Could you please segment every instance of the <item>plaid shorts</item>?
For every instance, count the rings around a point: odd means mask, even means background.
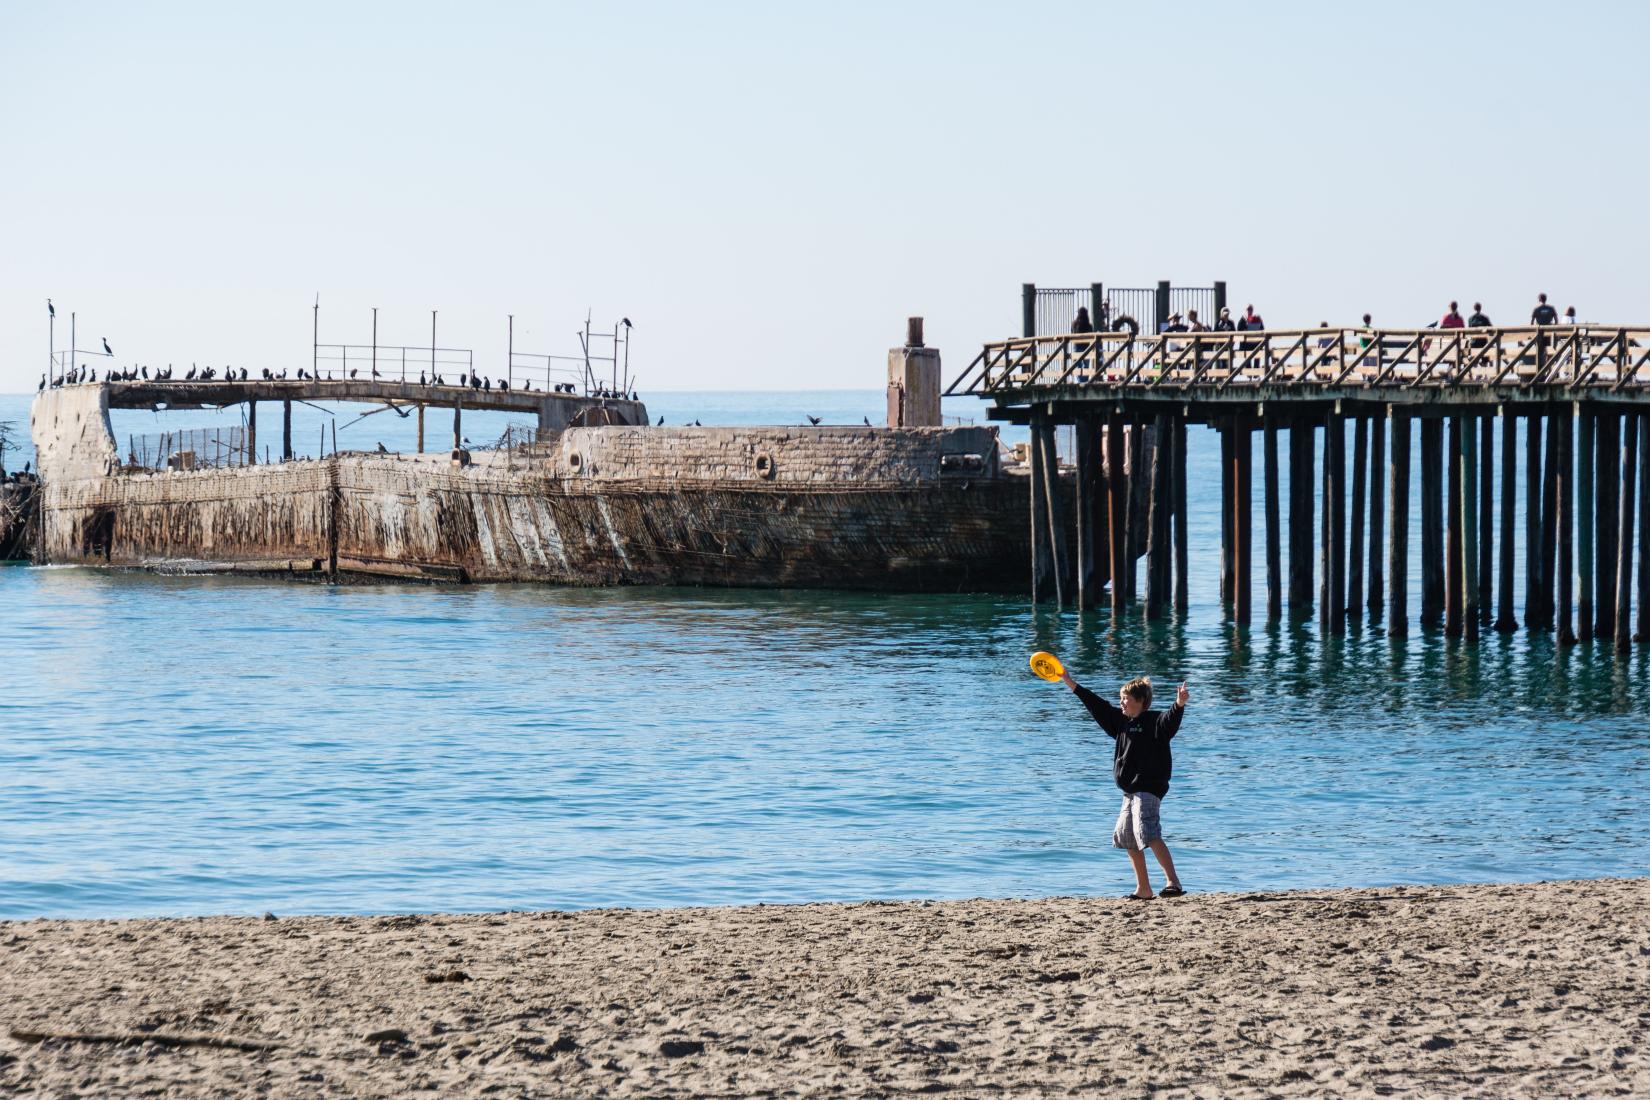
[[[1129,850],[1144,850],[1151,842],[1162,838],[1159,814],[1160,810],[1160,799],[1153,794],[1143,792],[1125,795],[1113,834],[1113,847]]]

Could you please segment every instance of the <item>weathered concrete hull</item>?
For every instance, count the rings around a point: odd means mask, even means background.
[[[942,486],[847,488],[669,487],[644,483],[594,483],[524,471],[436,468],[432,464],[340,458],[262,468],[128,476],[81,484],[69,492],[48,492],[47,560],[123,567],[382,576],[482,582],[532,581],[576,585],[653,584],[1011,591],[1024,587],[1027,567],[1026,484],[1023,478]]]

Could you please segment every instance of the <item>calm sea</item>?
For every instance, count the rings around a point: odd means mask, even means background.
[[[1265,889],[1642,874],[1650,862],[1650,685],[1643,651],[1623,661],[1590,644],[1559,652],[1547,637],[1493,637],[1473,648],[1416,630],[1397,642],[1370,628],[1325,641],[1311,624],[1237,631],[1221,622],[1216,600],[1217,437],[1192,430],[1193,607],[1188,621],[1155,625],[1035,611],[1018,599],[751,590],[359,587],[110,573],[74,568],[0,568],[0,917],[407,911],[786,902],[823,899],[1113,894],[1129,885],[1127,861],[1108,845],[1117,800],[1107,741],[1065,689],[1032,679],[1025,658],[1048,647],[1100,691],[1139,671],[1190,684],[1194,700],[1180,738],[1164,825],[1189,889]],[[668,423],[879,422],[878,392],[643,394]],[[338,412],[340,447],[411,446],[410,424],[386,412],[350,426]],[[0,420],[27,422],[28,397],[0,397]],[[116,433],[159,431],[150,413],[117,418]],[[503,417],[465,417],[471,438],[502,431]],[[317,434],[334,413],[304,409],[300,432]],[[946,411],[984,419],[966,402]]]

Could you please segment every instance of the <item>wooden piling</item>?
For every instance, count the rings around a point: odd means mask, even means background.
[[[1291,421],[1289,433],[1290,439],[1289,580],[1288,600],[1292,617],[1301,618],[1310,613],[1313,597],[1313,532],[1315,445],[1316,424],[1307,418],[1298,416]]]
[[[1029,489],[1029,524],[1031,571],[1030,583],[1032,605],[1044,598],[1050,583],[1049,571],[1051,564],[1048,540],[1048,527],[1045,515],[1044,470],[1044,458],[1040,440],[1042,416],[1034,413],[1031,418],[1028,454],[1030,468]]]
[[[1574,534],[1575,486],[1573,439],[1574,421],[1572,405],[1565,404],[1555,413],[1553,427],[1557,437],[1556,490],[1557,524],[1556,532],[1557,550],[1555,601],[1555,627],[1558,644],[1568,646],[1577,642],[1572,619],[1574,573],[1573,538]]]
[[[283,461],[291,461],[293,457],[292,440],[292,412],[290,399],[282,402],[283,412]]]
[[[1154,421],[1155,444],[1150,465],[1148,520],[1149,533],[1146,590],[1146,617],[1153,621],[1163,617],[1168,594],[1168,566],[1171,555],[1168,536],[1169,522],[1169,505],[1167,485],[1168,467],[1166,460],[1166,417],[1160,414]]]
[[[1639,526],[1638,605],[1634,640],[1643,643],[1650,642],[1650,415],[1640,412],[1639,417]]]
[[[462,398],[455,398],[453,409],[453,436],[452,449],[456,451],[462,449],[462,441],[463,437],[461,428],[462,410]]]
[[[1235,594],[1233,615],[1239,624],[1247,626],[1252,620],[1252,517],[1253,442],[1251,413],[1244,409],[1233,416],[1234,486],[1233,514],[1236,527],[1234,573]]]
[[[1621,430],[1621,469],[1619,515],[1619,535],[1615,616],[1615,648],[1618,653],[1629,652],[1631,639],[1631,603],[1633,568],[1635,486],[1638,463],[1638,428],[1641,417],[1635,412],[1629,412],[1623,419]]]
[[[1598,414],[1595,433],[1595,580],[1594,635],[1607,640],[1615,637],[1618,492],[1619,474],[1620,415],[1608,406],[1602,406]]]
[[[1236,558],[1233,501],[1234,432],[1229,418],[1222,418],[1217,425],[1220,441],[1221,465],[1221,524],[1220,595],[1223,614],[1229,616],[1232,610],[1235,587],[1233,579]]]
[[[1045,418],[1038,433],[1038,442],[1043,452],[1043,482],[1049,543],[1053,557],[1052,579],[1055,602],[1061,608],[1069,606],[1074,595],[1073,574],[1059,475],[1058,455],[1053,423]]]
[[[1350,480],[1352,492],[1349,536],[1346,599],[1346,614],[1356,620],[1362,610],[1365,501],[1365,490],[1367,483],[1368,449],[1368,417],[1359,415],[1354,417],[1354,456]]]
[[[1093,435],[1094,421],[1090,415],[1078,416],[1075,425],[1075,488],[1076,572],[1077,606],[1083,610],[1095,608],[1097,602],[1098,586],[1095,574],[1097,495],[1099,484],[1096,468],[1098,461]]]
[[[1439,418],[1421,418],[1421,551],[1422,595],[1420,621],[1423,628],[1439,626],[1444,610],[1443,484],[1444,480],[1443,423]]]
[[[1124,464],[1124,441],[1121,415],[1113,411],[1108,417],[1105,436],[1108,523],[1107,538],[1111,610],[1113,627],[1118,624],[1124,608],[1123,563],[1126,548],[1124,531],[1126,482],[1123,474]]]
[[[1346,600],[1345,512],[1346,502],[1346,476],[1344,420],[1339,412],[1332,412],[1326,419],[1326,436],[1324,460],[1325,474],[1325,536],[1326,552],[1324,562],[1326,581],[1324,617],[1330,634],[1343,634],[1345,630]]]
[[[1542,501],[1541,608],[1542,629],[1553,629],[1555,624],[1555,578],[1557,541],[1556,468],[1558,461],[1558,437],[1556,425],[1560,406],[1550,404],[1546,406],[1546,430]]]
[[[1411,442],[1410,416],[1396,407],[1390,407],[1389,414],[1391,437],[1388,458],[1388,633],[1400,637],[1407,634],[1407,601],[1408,528],[1410,493],[1409,478]]]
[[[1444,633],[1448,637],[1458,637],[1463,633],[1464,593],[1464,509],[1465,419],[1460,414],[1449,417],[1448,426],[1445,573]]]
[[[1511,409],[1504,405],[1499,410],[1501,437],[1501,466],[1500,531],[1498,593],[1498,614],[1493,628],[1498,632],[1509,633],[1517,630],[1519,624],[1513,608],[1514,591],[1516,476],[1516,418]]]
[[[1128,435],[1128,480],[1129,490],[1126,526],[1128,540],[1123,573],[1126,599],[1132,603],[1138,599],[1138,558],[1146,548],[1147,529],[1145,512],[1139,493],[1135,491],[1136,479],[1143,479],[1148,475],[1145,466],[1145,430],[1143,422],[1135,422],[1130,428]]]
[[[1543,498],[1542,457],[1542,421],[1539,412],[1532,411],[1524,417],[1526,473],[1525,485],[1525,627],[1529,632],[1544,628],[1542,589],[1542,502]]]
[[[1279,498],[1280,486],[1278,448],[1278,422],[1276,412],[1268,409],[1264,426],[1263,447],[1263,475],[1266,570],[1267,620],[1268,624],[1280,622],[1282,614],[1282,606],[1280,502]]]
[[[1173,482],[1175,522],[1175,592],[1174,603],[1177,614],[1183,617],[1187,614],[1189,606],[1188,566],[1189,556],[1187,473],[1187,427],[1184,414],[1178,411],[1173,417],[1173,437],[1174,459]]]
[[[1383,574],[1385,445],[1387,426],[1386,410],[1382,409],[1371,420],[1371,441],[1369,471],[1370,484],[1368,498],[1369,534],[1367,562],[1368,574],[1368,614],[1373,622],[1378,620],[1382,613],[1384,578]]]
[[[1594,436],[1595,418],[1589,406],[1576,402],[1577,428],[1576,460],[1578,465],[1575,481],[1576,497],[1576,537],[1578,640],[1592,639],[1594,630],[1593,598],[1594,472]]]
[[[1476,643],[1480,633],[1479,582],[1478,574],[1479,560],[1478,545],[1480,499],[1478,481],[1478,466],[1475,416],[1457,418],[1461,424],[1461,505],[1462,595],[1461,624],[1464,640]]]
[[[247,465],[257,465],[257,403],[254,399],[247,402]]]
[[[1480,624],[1489,626],[1493,617],[1493,570],[1495,522],[1493,492],[1495,458],[1494,453],[1494,417],[1487,413],[1478,417],[1480,434],[1478,451],[1479,459],[1478,596]]]
[[[417,405],[417,452],[421,454],[425,452],[425,406],[422,402]]]

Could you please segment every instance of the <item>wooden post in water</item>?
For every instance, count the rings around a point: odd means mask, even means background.
[[[417,453],[422,454],[425,450],[425,406],[421,401],[417,407]]]
[[[1128,435],[1128,483],[1129,489],[1126,526],[1128,540],[1123,573],[1127,600],[1132,603],[1138,599],[1138,557],[1146,548],[1147,525],[1143,507],[1136,491],[1136,481],[1147,487],[1145,464],[1145,423],[1138,421],[1131,425]]]
[[[1350,526],[1348,544],[1348,563],[1345,607],[1347,616],[1356,620],[1362,610],[1365,499],[1368,459],[1368,417],[1358,414],[1354,419],[1354,457],[1350,480],[1352,490]]]
[[[1498,597],[1498,612],[1494,627],[1497,632],[1509,633],[1517,630],[1519,624],[1513,609],[1514,590],[1516,475],[1516,418],[1510,408],[1503,404],[1499,412],[1502,444]]]
[[[1479,456],[1478,600],[1481,626],[1489,626],[1492,620],[1494,603],[1493,592],[1494,529],[1495,525],[1493,490],[1495,460],[1494,455],[1494,416],[1487,413],[1479,416],[1480,438],[1478,451]]]
[[[1098,460],[1093,439],[1094,420],[1091,416],[1081,415],[1075,421],[1075,519],[1077,543],[1076,572],[1077,607],[1081,610],[1093,609],[1097,602],[1098,587],[1095,574],[1095,528],[1098,481],[1095,468]]]
[[[1634,640],[1643,643],[1650,643],[1650,415],[1640,412],[1639,417],[1639,532],[1638,603]]]
[[[1161,413],[1155,418],[1150,512],[1150,530],[1147,606],[1148,619],[1160,619],[1166,614],[1172,597],[1171,580],[1173,549],[1171,534],[1173,503],[1173,468],[1174,434],[1170,414]]]
[[[1288,599],[1292,618],[1301,618],[1310,613],[1313,596],[1313,537],[1315,424],[1305,417],[1297,416],[1290,423],[1290,447],[1289,584]]]
[[[1390,433],[1388,492],[1388,531],[1389,635],[1400,636],[1407,635],[1407,592],[1408,526],[1410,491],[1409,482],[1411,420],[1407,412],[1394,405],[1389,409]]]
[[[1045,416],[1036,440],[1043,450],[1043,482],[1049,541],[1053,556],[1052,578],[1056,606],[1063,608],[1069,606],[1074,595],[1070,554],[1064,517],[1054,425]]]
[[[1633,571],[1635,484],[1638,461],[1637,451],[1640,414],[1630,411],[1623,419],[1621,431],[1621,470],[1619,516],[1620,528],[1617,565],[1617,588],[1615,612],[1615,648],[1618,653],[1629,652],[1631,639],[1631,602]]]
[[[1438,626],[1444,609],[1443,487],[1444,475],[1443,422],[1435,417],[1421,418],[1421,507],[1422,601],[1420,621],[1423,628]]]
[[[248,465],[256,465],[257,437],[257,402],[253,400],[248,402],[246,448]]]
[[[1282,614],[1281,550],[1280,505],[1279,499],[1280,485],[1277,432],[1279,428],[1276,409],[1266,409],[1263,444],[1263,477],[1266,568],[1267,620],[1268,624],[1280,622]]]
[[[291,461],[293,457],[292,440],[292,433],[291,400],[283,400],[283,461]]]
[[[1326,634],[1340,635],[1345,632],[1346,591],[1345,584],[1345,498],[1346,476],[1344,419],[1338,411],[1332,411],[1325,419],[1324,479],[1323,562],[1324,576],[1321,588],[1320,620]]]
[[[1620,415],[1608,405],[1601,407],[1596,423],[1595,500],[1595,636],[1608,640],[1615,637],[1617,537],[1617,518],[1619,470]]]
[[[1050,556],[1048,549],[1048,530],[1045,512],[1043,453],[1040,444],[1042,415],[1034,412],[1030,418],[1030,440],[1028,444],[1028,456],[1030,469],[1029,486],[1029,524],[1031,580],[1031,601],[1034,606],[1043,596],[1048,586],[1049,576],[1047,562]]]
[[[1189,595],[1188,574],[1189,554],[1187,474],[1187,426],[1183,411],[1173,415],[1174,456],[1173,484],[1175,519],[1175,610],[1183,618],[1189,610]]]
[[[1461,557],[1462,585],[1461,629],[1466,642],[1477,642],[1480,631],[1479,587],[1478,576],[1479,556],[1477,542],[1479,529],[1478,514],[1480,504],[1475,416],[1457,417],[1461,427]]]
[[[1233,513],[1233,498],[1234,431],[1229,417],[1222,417],[1216,424],[1220,439],[1221,467],[1221,536],[1220,593],[1223,615],[1230,616],[1235,592],[1233,577],[1236,555],[1234,543],[1235,525]]]
[[[1525,627],[1529,632],[1543,628],[1541,581],[1542,577],[1542,421],[1538,411],[1533,410],[1525,416],[1525,458],[1526,472],[1525,495]]]
[[[1547,410],[1547,426],[1543,475],[1542,514],[1542,539],[1541,624],[1543,629],[1553,629],[1555,609],[1555,579],[1557,539],[1556,470],[1558,459],[1558,437],[1556,430],[1559,406],[1549,404],[1543,407]]]
[[[1372,621],[1378,621],[1382,614],[1384,598],[1383,575],[1385,441],[1387,428],[1386,409],[1381,409],[1371,419],[1371,443],[1369,472],[1370,484],[1368,498],[1369,519],[1368,566],[1368,614]]]
[[[1450,417],[1448,426],[1446,526],[1444,631],[1447,637],[1458,637],[1463,633],[1464,593],[1464,522],[1463,507],[1465,491],[1463,478],[1465,459],[1465,417],[1457,414]]]
[[[462,406],[462,397],[455,397],[453,411],[453,436],[452,449],[456,451],[462,449],[462,432],[461,428]]]
[[[1594,623],[1593,606],[1593,561],[1594,439],[1595,418],[1589,407],[1578,402],[1575,406],[1577,412],[1578,434],[1576,453],[1578,469],[1575,481],[1577,509],[1576,520],[1576,559],[1577,565],[1578,639],[1587,640],[1593,636]]]
[[[1114,411],[1108,416],[1105,436],[1108,523],[1107,536],[1110,593],[1113,629],[1119,624],[1124,606],[1123,572],[1126,543],[1124,526],[1127,485],[1123,475],[1124,463],[1124,441],[1121,415]]]
[[[1574,429],[1573,406],[1566,403],[1555,413],[1553,426],[1557,439],[1556,503],[1557,511],[1557,552],[1555,602],[1555,624],[1558,645],[1574,645],[1577,640],[1573,627],[1572,612],[1574,573],[1573,551],[1575,492],[1573,437]]]
[[[1234,414],[1232,423],[1234,455],[1234,489],[1233,514],[1236,527],[1234,581],[1235,587],[1234,616],[1239,624],[1246,626],[1252,621],[1252,509],[1253,443],[1251,413],[1245,409]]]

